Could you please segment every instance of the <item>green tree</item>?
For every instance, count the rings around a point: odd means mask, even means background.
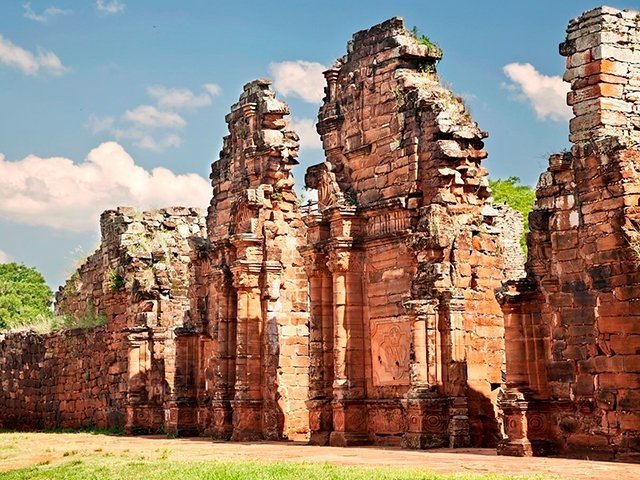
[[[54,315],[50,308],[53,294],[50,288],[46,285],[44,277],[36,269],[15,263],[0,264],[0,329],[11,328],[32,322],[38,318],[50,318]]]
[[[532,211],[536,197],[534,189],[529,186],[520,183],[520,177],[512,176],[506,179],[489,180],[489,183],[495,203],[504,203],[523,214],[524,231],[520,243],[526,253],[526,235],[529,231],[528,215]]]

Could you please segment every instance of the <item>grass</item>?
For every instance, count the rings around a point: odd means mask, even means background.
[[[241,479],[269,480],[273,479],[292,480],[337,480],[341,479],[364,480],[406,480],[504,480],[522,478],[499,475],[484,475],[480,476],[467,474],[453,475],[441,475],[422,470],[390,468],[345,467],[328,464],[283,462],[271,463],[252,461],[246,462],[230,461],[190,462],[171,460],[165,458],[148,460],[143,456],[136,456],[115,458],[105,455],[79,458],[57,464],[46,464],[0,473],[0,479],[11,480],[41,479],[54,480],[87,480],[91,479],[144,480],[161,480],[204,479],[208,480]]]
[[[238,457],[234,449],[228,450],[229,457],[214,453],[219,448],[204,439],[193,444],[185,445],[179,440],[169,442],[165,439],[142,439],[138,444],[134,438],[94,437],[86,433],[64,434],[13,432],[0,433],[0,480],[63,480],[89,480],[110,479],[123,480],[244,479],[267,480],[275,479],[292,480],[348,479],[359,480],[502,480],[530,479],[547,480],[548,476],[535,476],[523,477],[494,474],[479,475],[470,473],[450,474],[438,474],[431,471],[428,458],[419,468],[388,467],[344,466],[318,462],[297,462],[266,457]]]

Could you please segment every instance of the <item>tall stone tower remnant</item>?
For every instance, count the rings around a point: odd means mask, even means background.
[[[435,45],[410,33],[399,17],[354,34],[347,53],[325,72],[327,85],[317,127],[322,139],[326,161],[307,170],[306,185],[318,190],[318,208],[307,216],[308,244],[303,250],[310,286],[311,305],[309,411],[312,443],[344,446],[365,443],[398,444],[413,448],[494,444],[499,436],[493,404],[504,367],[503,318],[493,292],[505,278],[503,235],[514,235],[501,229],[503,213],[490,205],[487,172],[480,163],[486,156],[482,139],[487,136],[472,120],[462,100],[442,85],[435,68],[443,52]]]
[[[539,177],[536,206],[530,217],[529,252],[525,279],[507,285],[503,298],[506,332],[507,392],[501,404],[508,438],[499,446],[499,454],[524,455],[552,453],[602,455],[631,459],[640,457],[640,259],[640,13],[603,7],[586,12],[569,23],[566,41],[560,45],[560,53],[568,59],[564,79],[572,84],[568,99],[575,115],[570,124],[571,151],[550,156],[548,169]]]

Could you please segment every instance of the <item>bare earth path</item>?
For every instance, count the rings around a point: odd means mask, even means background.
[[[551,458],[538,458],[532,459],[496,456],[493,449],[441,449],[425,451],[410,451],[392,448],[366,447],[352,448],[319,447],[293,443],[278,443],[274,442],[248,443],[214,442],[204,438],[168,439],[164,436],[122,437],[81,433],[67,434],[37,433],[2,433],[0,437],[0,472],[47,462],[54,463],[70,460],[69,457],[93,455],[133,455],[150,459],[168,455],[171,459],[188,461],[227,460],[293,461],[327,463],[355,466],[395,466],[409,468],[423,468],[440,473],[499,473],[517,475],[540,475],[544,478],[640,480],[640,465],[619,463]]]

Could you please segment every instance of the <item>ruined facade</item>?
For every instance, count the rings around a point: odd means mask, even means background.
[[[482,133],[460,99],[441,84],[435,67],[443,52],[425,37],[415,38],[397,17],[354,35],[346,54],[325,72],[327,85],[318,123],[326,161],[307,170],[305,184],[318,192],[318,201],[301,209],[293,189],[292,167],[297,164],[298,136],[287,128],[288,106],[276,98],[265,78],[248,83],[226,118],[229,130],[211,174],[213,193],[209,211],[178,207],[139,213],[125,207],[102,214],[102,244],[57,294],[57,311],[77,318],[103,316],[106,325],[51,334],[9,333],[0,335],[0,428],[122,427],[131,433],[163,431],[175,435],[204,435],[233,440],[302,439],[325,445],[385,444],[416,448],[497,445],[500,454],[595,453],[637,460],[640,450],[640,230],[640,14],[601,7],[572,21],[560,52],[568,58],[565,79],[571,83],[571,151],[553,156],[538,185],[536,207],[531,215],[526,272],[520,248],[521,216],[505,206],[491,204]]]
[[[94,323],[99,319],[106,325],[90,329],[77,329],[43,336],[31,333],[6,333],[0,344],[0,379],[3,394],[0,399],[0,428],[77,428],[90,425],[102,428],[123,428],[132,433],[172,431],[171,424],[165,425],[165,412],[175,408],[173,400],[182,387],[183,372],[175,360],[181,355],[177,350],[177,340],[187,318],[192,270],[191,265],[206,240],[204,211],[180,207],[138,213],[129,207],[103,213],[101,220],[102,241],[100,246],[56,294],[56,312]]]
[[[353,36],[348,53],[325,73],[327,84],[318,123],[327,161],[307,170],[306,185],[318,190],[318,209],[307,216],[308,244],[303,251],[310,282],[311,322],[310,418],[312,443],[335,445],[398,444],[413,448],[496,444],[499,434],[493,405],[504,367],[503,318],[493,292],[505,278],[504,249],[517,248],[517,231],[500,229],[502,212],[490,207],[487,171],[480,164],[485,155],[482,139],[487,135],[472,121],[461,99],[440,84],[436,69],[441,49],[407,32],[400,18],[395,18]]]
[[[639,248],[640,154],[640,14],[603,7],[584,14],[569,24],[566,42],[560,46],[561,54],[567,57],[565,80],[572,84],[568,99],[575,115],[570,124],[572,151],[550,156],[549,167],[539,178],[536,207],[530,216],[529,254],[526,279],[508,285],[503,298],[506,331],[507,391],[501,404],[508,438],[500,445],[499,453],[515,455],[584,453],[630,460],[640,456],[640,271]]]
[[[290,171],[297,162],[298,136],[286,128],[285,116],[289,113],[288,106],[276,98],[268,80],[257,80],[246,85],[240,98],[226,118],[230,133],[225,139],[219,160],[212,165],[213,196],[207,218],[209,245],[206,258],[200,265],[199,281],[204,285],[196,297],[194,325],[198,334],[193,340],[198,360],[196,371],[199,430],[207,434],[237,440],[307,438],[308,422],[305,404],[308,392],[308,318],[307,281],[298,249],[304,240],[305,226],[301,219]]]

